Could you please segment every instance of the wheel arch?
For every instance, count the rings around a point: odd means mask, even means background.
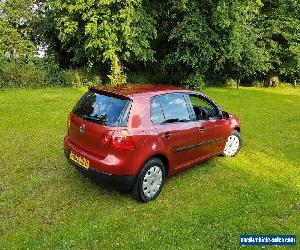
[[[238,131],[240,133],[241,132],[240,127],[236,126],[235,128],[234,126],[234,130]]]
[[[161,160],[164,163],[166,174],[167,177],[169,173],[169,160],[167,156],[161,153],[157,153],[157,154],[152,155],[146,159],[144,163],[151,159],[152,158],[157,158]]]

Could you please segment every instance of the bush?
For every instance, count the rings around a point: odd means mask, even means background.
[[[3,67],[3,64],[0,70],[0,86],[3,87],[16,87],[18,88],[23,87],[32,87],[45,85],[44,79],[46,78],[46,71],[37,69],[32,63],[26,64],[21,63],[17,61],[12,61],[8,63]]]
[[[201,90],[202,89],[206,86],[204,76],[200,74],[196,73],[191,75],[181,82],[182,83],[180,84],[189,89],[197,90]]]
[[[46,72],[46,78],[44,78],[44,82],[45,82],[47,86],[66,86],[61,70],[56,60],[53,56],[48,56],[46,57],[37,59],[36,61],[36,65],[37,69],[41,70]]]
[[[233,79],[227,79],[225,83],[225,86],[228,87],[236,87],[237,85],[237,81]]]
[[[158,73],[149,73],[151,72],[144,73],[140,72],[136,73],[132,73],[132,72],[127,74],[127,82],[130,83],[155,83],[170,84],[174,84],[178,83],[178,77],[176,76],[171,76],[166,74]]]
[[[100,75],[97,74],[91,70],[87,69],[70,69],[66,70],[63,70],[62,73],[64,81],[65,86],[80,87],[98,85],[102,83]]]
[[[61,70],[59,66],[56,62],[54,57],[50,56],[42,58],[35,58],[31,60],[21,59],[20,58],[11,60],[7,59],[4,55],[0,55],[0,88],[24,88],[29,87],[34,88],[52,86],[61,86],[65,87],[70,86],[78,87],[96,85],[101,83],[101,77],[94,72],[90,70],[71,69],[67,70]]]
[[[19,58],[10,60],[4,57],[5,56],[0,56],[0,88],[14,87],[18,88],[31,87],[59,86],[62,86],[63,80],[59,67],[55,62],[54,58],[48,57],[42,58],[36,58],[32,60],[21,59]]]

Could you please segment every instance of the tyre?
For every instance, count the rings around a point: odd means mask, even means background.
[[[232,132],[227,139],[227,141],[223,152],[221,155],[225,157],[233,157],[240,151],[242,144],[242,140],[241,135],[237,130],[233,130]]]
[[[138,176],[135,184],[133,188],[132,193],[133,197],[137,200],[145,203],[153,200],[159,195],[162,189],[165,179],[166,174],[165,169],[164,163],[159,159],[157,158],[152,158],[146,162],[143,166]]]

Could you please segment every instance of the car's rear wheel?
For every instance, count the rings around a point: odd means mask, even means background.
[[[242,141],[241,135],[237,130],[233,130],[232,132],[227,139],[227,141],[224,150],[222,154],[222,156],[228,157],[232,157],[236,155],[240,150],[241,149]]]
[[[148,202],[155,199],[158,196],[162,189],[164,183],[165,177],[165,167],[163,163],[160,159],[156,158],[152,158],[146,162],[143,166],[138,176],[135,184],[132,191],[132,194],[135,199],[142,202]]]

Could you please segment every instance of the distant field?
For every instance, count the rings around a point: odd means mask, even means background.
[[[94,183],[76,171],[65,159],[62,148],[62,143],[66,128],[66,117],[71,108],[84,91],[70,88],[51,88],[31,90],[0,90],[0,249],[150,249],[239,249],[239,234],[297,234],[299,249],[300,227],[300,89],[275,89],[242,88],[238,91],[234,89],[208,89],[204,91],[227,111],[237,114],[241,118],[244,147],[236,158],[215,158],[174,176],[167,181],[162,192],[156,201],[146,204],[137,203],[128,194],[106,189]]]

